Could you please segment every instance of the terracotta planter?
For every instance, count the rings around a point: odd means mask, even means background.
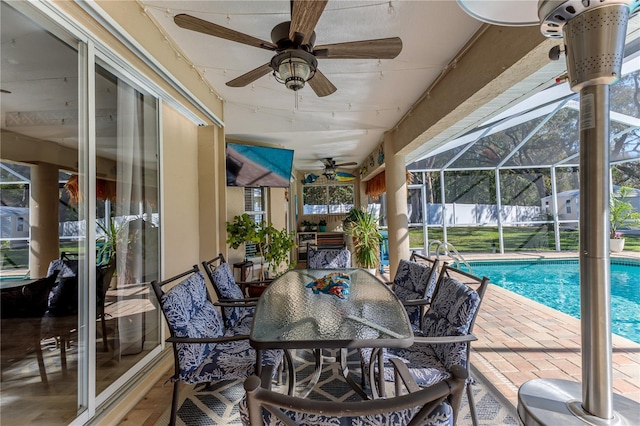
[[[614,253],[618,253],[623,251],[625,242],[624,238],[615,238],[610,239],[610,252]]]

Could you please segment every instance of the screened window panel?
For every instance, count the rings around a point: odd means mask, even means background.
[[[524,139],[542,120],[542,117],[539,117],[484,137],[479,140],[467,151],[459,158],[453,162],[450,168],[464,168],[495,167],[499,165]]]
[[[303,186],[303,214],[307,215],[310,214],[324,214],[328,213],[328,209],[327,205],[328,203],[326,187],[324,186]]]
[[[530,166],[542,166],[555,164],[579,152],[579,135],[578,131],[579,115],[578,111],[572,108],[564,107],[558,111],[521,147],[504,163],[504,167]]]
[[[423,222],[423,200],[421,187],[412,187],[408,189],[408,200],[407,198],[408,210],[409,224],[417,224]]]
[[[610,110],[630,117],[640,118],[640,106],[638,106],[637,101],[638,91],[640,87],[640,70],[636,70],[625,75],[617,82],[610,86]]]
[[[550,169],[504,169],[500,171],[500,179],[501,201],[502,205],[527,206],[531,206],[537,208],[542,208],[540,200],[545,197],[551,195],[551,184]],[[541,212],[533,208],[528,214],[518,217],[518,221],[535,220],[542,220],[545,218],[540,218]]]
[[[355,200],[354,189],[353,185],[336,185],[327,187],[328,197],[328,205],[329,213],[339,214],[348,212],[353,208]]]

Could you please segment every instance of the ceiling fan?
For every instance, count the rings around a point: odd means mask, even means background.
[[[271,32],[272,43],[198,18],[187,14],[179,14],[174,17],[174,22],[182,28],[214,36],[255,47],[276,52],[271,61],[226,83],[229,87],[244,87],[272,71],[277,81],[294,91],[299,91],[307,81],[317,96],[322,97],[334,93],[337,89],[317,67],[317,58],[338,59],[393,59],[402,51],[402,40],[398,37],[348,42],[315,46],[315,34],[314,29],[325,7],[328,0],[291,0],[291,21],[282,22],[274,27]]]
[[[354,166],[358,164],[357,162],[349,162],[337,164],[335,160],[329,157],[322,160],[324,164],[324,168],[323,175],[330,179],[334,178],[337,172],[338,167],[350,166]]]

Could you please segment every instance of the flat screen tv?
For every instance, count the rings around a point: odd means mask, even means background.
[[[227,186],[252,187],[289,187],[294,151],[287,149],[231,143],[226,143],[226,172]]]

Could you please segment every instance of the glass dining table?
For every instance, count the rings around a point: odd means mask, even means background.
[[[413,344],[413,334],[405,308],[388,286],[375,276],[363,269],[296,269],[287,272],[273,281],[262,294],[256,305],[250,339],[251,344],[257,351],[257,365],[260,365],[261,349],[310,349],[316,352],[316,368],[304,393],[305,397],[317,383],[322,367],[321,349],[340,349],[340,368],[345,379],[357,393],[366,399],[367,395],[349,374],[346,357],[348,348],[377,347],[407,347]],[[293,393],[291,384],[295,385],[295,370],[288,355],[290,384],[289,392]],[[341,284],[342,289],[330,289],[329,282]]]

